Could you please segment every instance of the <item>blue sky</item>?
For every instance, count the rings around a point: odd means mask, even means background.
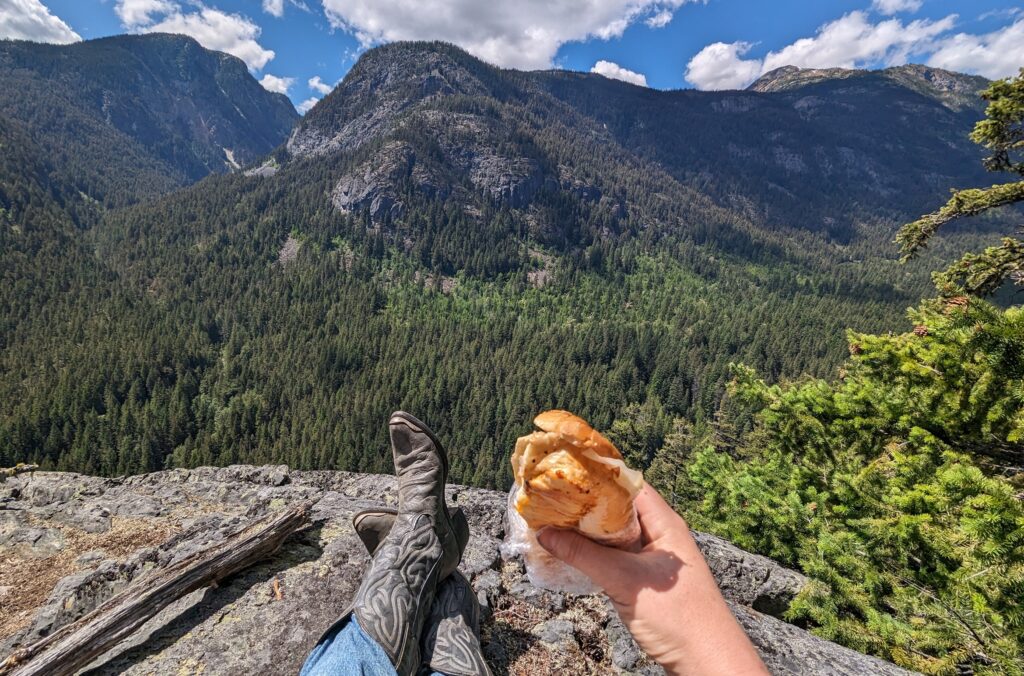
[[[595,72],[661,89],[692,87],[704,89],[739,88],[778,65],[876,67],[916,62],[994,77],[1011,75],[1024,64],[1024,13],[1018,3],[1002,0],[523,0],[505,4],[489,0],[251,0],[0,0],[0,36],[63,43],[127,32],[165,31],[189,33],[207,47],[228,51],[243,59],[267,88],[287,93],[300,109],[308,108],[344,75],[364,49],[375,44],[402,39],[445,39],[497,65],[530,69],[553,67]]]

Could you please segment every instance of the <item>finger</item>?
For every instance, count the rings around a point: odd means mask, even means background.
[[[634,501],[645,543],[649,543],[665,537],[673,532],[689,530],[687,524],[671,507],[655,489],[645,482],[644,486]]]
[[[538,540],[545,549],[556,558],[580,570],[614,599],[625,594],[627,581],[636,577],[635,570],[637,562],[634,554],[598,544],[574,531],[551,528],[547,528],[538,533]]]

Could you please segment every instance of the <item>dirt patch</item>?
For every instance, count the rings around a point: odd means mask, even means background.
[[[110,530],[104,533],[89,533],[70,526],[62,525],[51,526],[61,530],[65,543],[60,552],[44,558],[31,558],[14,554],[5,554],[0,560],[0,637],[7,637],[28,625],[34,612],[46,599],[61,578],[92,566],[76,561],[84,552],[100,551],[105,558],[124,558],[136,550],[161,543],[180,530],[179,526],[164,519],[114,517]]]
[[[529,253],[534,269],[527,271],[527,280],[529,284],[536,288],[541,288],[554,281],[554,272],[556,264],[555,257],[540,250],[535,248],[530,248]]]

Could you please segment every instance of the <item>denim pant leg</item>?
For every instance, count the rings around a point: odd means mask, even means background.
[[[314,647],[303,666],[299,676],[396,676],[397,672],[384,651],[379,645],[364,633],[353,615],[343,627],[329,634]]]
[[[383,649],[364,632],[358,624],[354,616],[343,627],[331,633],[315,646],[302,667],[300,676],[397,676],[397,673]],[[437,672],[432,672],[430,676],[445,676]]]

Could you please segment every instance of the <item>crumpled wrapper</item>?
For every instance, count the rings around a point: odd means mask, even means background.
[[[534,421],[540,431],[519,438],[512,459],[515,482],[509,493],[506,538],[502,548],[505,557],[522,556],[532,585],[549,590],[581,594],[597,592],[601,589],[579,570],[551,556],[537,540],[537,534],[545,527],[570,528],[603,545],[629,549],[639,544],[641,533],[633,501],[643,484],[642,473],[627,467],[617,449],[583,420],[565,411],[554,410],[540,414]]]

